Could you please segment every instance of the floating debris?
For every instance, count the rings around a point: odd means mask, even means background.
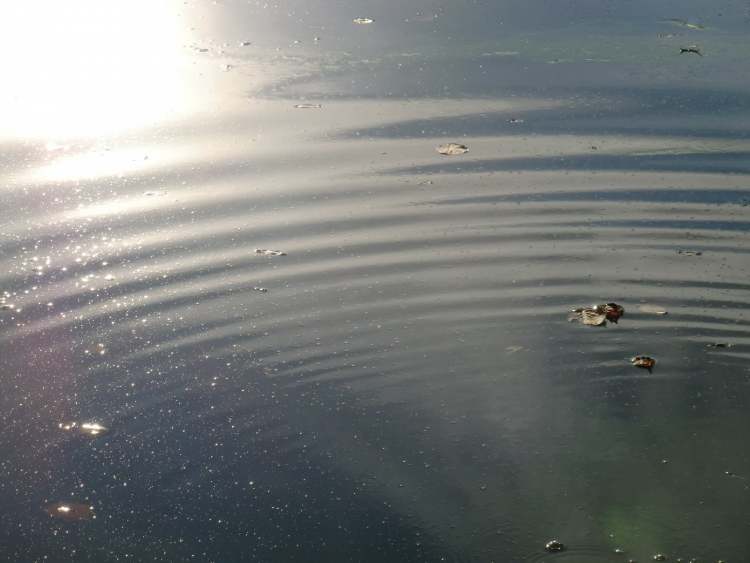
[[[353,23],[361,25],[365,25],[374,23],[374,19],[368,18],[358,17],[353,20]]]
[[[221,68],[224,72],[226,72],[230,71],[233,67],[233,65],[229,64],[223,64],[222,63]]]
[[[73,432],[90,436],[97,436],[107,432],[108,428],[96,422],[85,422],[83,423],[71,422],[69,423],[62,423],[58,424],[59,428],[65,431]]]
[[[264,249],[256,248],[254,253],[269,256],[287,256],[286,252],[276,250]]]
[[[689,22],[685,20],[676,18],[672,18],[668,19],[662,20],[664,23],[668,23],[689,29],[698,30],[703,30],[706,28],[703,25]]]
[[[680,47],[680,54],[689,53],[696,54],[702,57],[703,55],[699,48],[696,46],[689,46],[687,47]]]
[[[252,42],[250,41],[241,41],[240,44],[240,46],[248,46],[252,45]]]
[[[68,521],[90,520],[96,518],[94,511],[94,507],[86,504],[66,502],[58,502],[46,506],[44,510],[49,516]]]
[[[298,109],[321,109],[322,105],[320,104],[306,103],[302,103],[300,104],[296,104],[294,107]]]
[[[252,288],[255,292],[256,291],[263,293],[267,293],[268,291],[268,289],[267,288],[259,287],[254,287]]]
[[[698,251],[688,250],[679,249],[678,251],[677,249],[677,254],[687,256],[700,256],[702,255],[702,251]]]
[[[665,561],[667,560],[667,556],[663,554],[659,553],[657,553],[651,558],[655,561]]]
[[[663,316],[669,313],[662,307],[656,305],[644,304],[639,306],[639,311],[645,313],[654,314]]]
[[[436,148],[437,152],[443,155],[453,156],[458,155],[466,154],[469,150],[467,146],[462,144],[456,143],[451,142],[446,144],[441,145]]]
[[[582,324],[590,326],[606,326],[606,320],[617,324],[618,320],[624,315],[625,311],[623,307],[615,303],[605,303],[607,304],[594,305],[590,307],[572,309],[567,319],[571,322],[579,322]]]
[[[524,123],[524,119],[518,118],[512,118],[508,120],[508,123],[513,124],[520,124]]]
[[[545,550],[550,553],[561,552],[565,550],[564,544],[557,540],[549,540],[545,545]]]
[[[630,361],[634,366],[639,368],[646,369],[651,372],[656,362],[653,358],[646,356],[634,356]]]
[[[732,344],[728,343],[711,343],[707,344],[707,347],[718,348],[728,348],[732,347]]]

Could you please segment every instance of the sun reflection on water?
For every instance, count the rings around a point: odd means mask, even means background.
[[[6,4],[0,24],[0,54],[6,87],[0,90],[0,139],[35,138],[78,138],[114,134],[149,125],[180,114],[189,104],[190,89],[186,85],[183,31],[186,27],[179,10],[179,3],[168,1],[130,0],[126,2],[98,2],[94,0],[74,0],[67,2],[52,0],[28,0]]]

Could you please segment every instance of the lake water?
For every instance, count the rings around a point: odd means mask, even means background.
[[[746,562],[750,548],[750,369],[750,3],[744,0],[512,1],[354,0],[60,2],[33,0],[6,5],[0,30],[3,87],[0,111],[0,561],[396,562],[645,562],[660,553],[674,560]],[[625,316],[604,328],[569,323],[570,309],[613,301],[625,307]],[[443,157],[435,148],[450,141],[468,146],[466,154]],[[630,365],[637,354],[657,359],[651,372]],[[544,551],[552,538],[566,544],[561,554]]]

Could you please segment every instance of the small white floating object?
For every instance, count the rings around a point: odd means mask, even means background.
[[[285,252],[276,250],[264,249],[256,248],[255,251],[256,254],[261,254],[267,256],[284,256],[288,255]]]
[[[437,152],[443,155],[453,156],[458,155],[466,154],[469,150],[467,146],[462,144],[452,142],[445,144],[441,145],[436,148]]]
[[[259,287],[253,287],[253,290],[263,293],[269,292],[267,288]]]
[[[321,109],[322,105],[320,104],[306,103],[302,103],[300,104],[296,104],[294,107],[298,109]]]
[[[353,20],[353,23],[361,25],[365,25],[374,23],[374,19],[368,18],[358,17]]]
[[[96,436],[104,433],[108,431],[108,428],[96,422],[84,422],[79,424],[78,422],[70,422],[68,423],[61,423],[57,426],[63,430],[91,436]]]

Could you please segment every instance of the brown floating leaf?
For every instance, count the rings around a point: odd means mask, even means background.
[[[453,156],[458,155],[464,154],[469,151],[468,147],[465,145],[451,142],[446,144],[441,145],[436,148],[437,152],[443,155]]]
[[[86,504],[71,502],[58,502],[46,506],[44,510],[49,516],[68,521],[90,520],[96,517],[94,513],[94,507]]]
[[[616,324],[620,318],[624,315],[625,311],[623,307],[615,303],[607,303],[605,304],[595,305],[591,307],[573,309],[567,319],[571,322],[579,322],[585,325],[594,326],[606,326],[606,321],[608,320]]]
[[[636,367],[642,368],[651,371],[655,365],[656,361],[652,358],[647,356],[636,356],[630,359],[632,364]]]

